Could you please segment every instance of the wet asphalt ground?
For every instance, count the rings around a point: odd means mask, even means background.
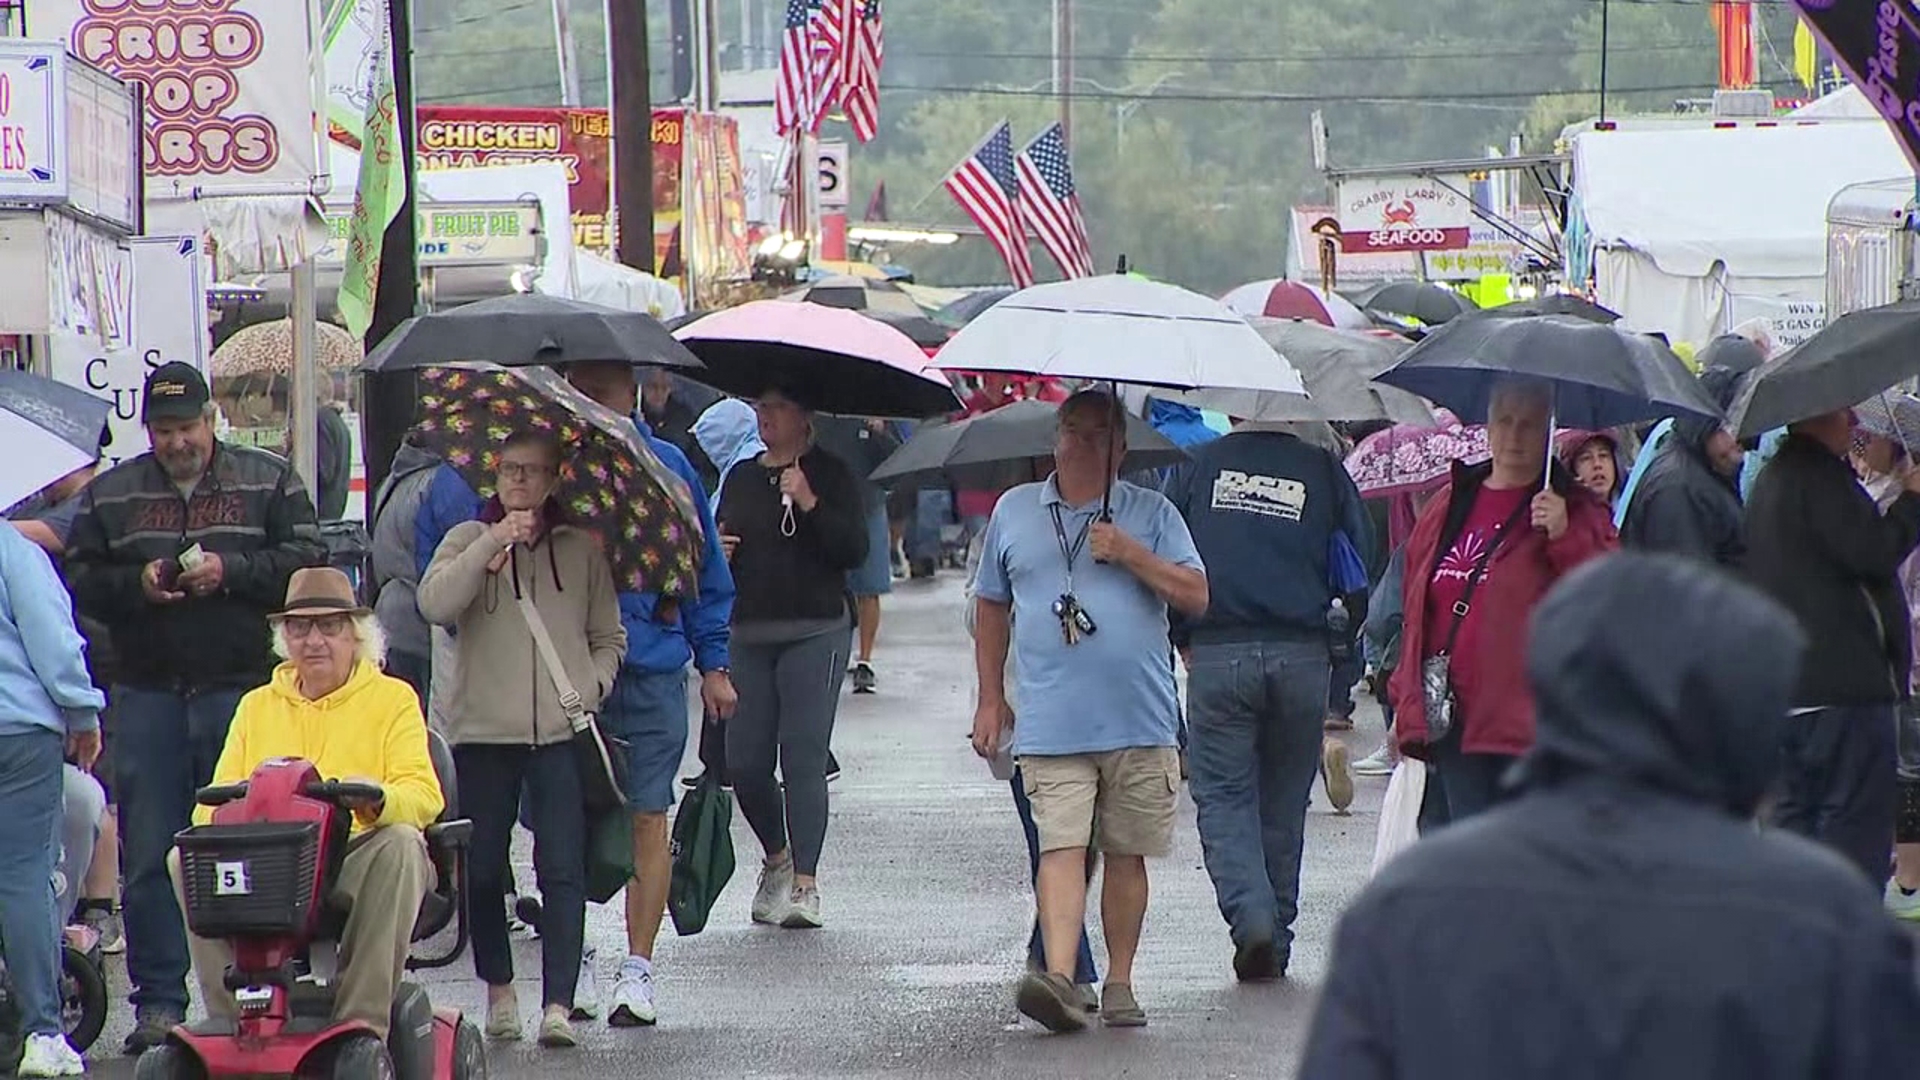
[[[1152,1022],[1146,1029],[1050,1036],[1018,1017],[1011,1001],[1033,912],[1023,844],[1007,786],[993,780],[964,740],[971,724],[972,654],[961,621],[961,579],[945,572],[932,582],[900,582],[886,604],[878,654],[879,693],[844,697],[833,744],[846,773],[833,786],[833,817],[820,872],[826,928],[794,932],[750,925],[747,912],[760,850],[737,811],[733,828],[740,866],[703,934],[678,939],[668,923],[655,956],[661,1021],[657,1028],[613,1030],[602,1021],[581,1023],[582,1045],[573,1051],[544,1051],[528,1043],[490,1046],[491,1075],[509,1080],[525,1077],[888,1077],[993,1078],[1020,1075],[1092,1077],[1282,1077],[1291,1075],[1301,1051],[1337,914],[1365,880],[1385,779],[1361,779],[1352,815],[1335,816],[1318,789],[1308,818],[1302,909],[1289,979],[1271,986],[1242,987],[1232,979],[1228,940],[1202,862],[1191,802],[1184,796],[1173,856],[1150,865],[1153,894],[1135,977],[1136,991]],[[116,1055],[131,1022],[122,965],[109,959],[117,999],[107,1031],[93,1051],[93,1076],[130,1077],[132,1063]],[[589,908],[588,940],[598,951],[603,994],[624,951],[623,907]],[[467,958],[424,979],[436,1002],[478,1010],[482,996]],[[537,939],[515,941],[520,1000],[531,1024],[539,1001]],[[1346,735],[1357,759],[1378,744],[1378,708],[1362,698],[1358,731]],[[517,879],[532,881],[525,835],[516,846]],[[1095,955],[1103,957],[1093,905]]]

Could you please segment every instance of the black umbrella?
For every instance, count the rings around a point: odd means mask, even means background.
[[[1569,315],[1589,322],[1610,324],[1619,320],[1620,314],[1573,294],[1549,294],[1530,300],[1517,301],[1489,309],[1482,309],[1485,314],[1507,317],[1524,317],[1540,315]]]
[[[1730,421],[1743,439],[1804,419],[1851,407],[1920,374],[1920,301],[1908,300],[1842,315],[1804,342],[1752,371],[1730,411]]]
[[[1368,312],[1380,312],[1409,317],[1431,326],[1441,325],[1459,315],[1479,309],[1477,305],[1463,294],[1432,283],[1416,281],[1393,281],[1372,287],[1355,298],[1356,305]]]
[[[933,317],[942,324],[956,328],[961,328],[985,311],[1013,294],[1016,289],[995,287],[976,290],[952,302],[935,312]]]
[[[903,314],[887,310],[868,309],[860,311],[863,315],[878,320],[899,330],[922,348],[939,348],[952,336],[952,331],[925,315],[915,314]]]
[[[555,366],[584,361],[622,361],[642,365],[700,368],[701,362],[674,338],[664,325],[648,314],[537,294],[515,294],[407,319],[375,348],[358,370],[373,372],[391,372],[462,361],[488,362],[508,367]]]
[[[966,420],[925,425],[871,474],[870,480],[892,487],[951,483],[971,488],[1001,488],[1038,479],[1032,464],[1034,459],[1052,457],[1058,432],[1057,406],[1042,401],[1019,401]],[[1181,464],[1187,455],[1142,418],[1130,414],[1126,416],[1128,453],[1121,466],[1122,474]]]
[[[1567,315],[1543,315],[1531,317],[1470,317],[1455,320],[1435,330],[1376,380],[1416,393],[1452,410],[1466,423],[1486,422],[1491,394],[1501,381],[1518,376],[1547,382],[1553,389],[1556,420],[1561,427],[1599,430],[1683,413],[1718,419],[1721,412],[1681,360],[1656,339]]]

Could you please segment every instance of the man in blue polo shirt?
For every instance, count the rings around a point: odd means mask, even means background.
[[[1108,1026],[1141,1026],[1147,1020],[1131,989],[1132,969],[1149,894],[1145,858],[1168,852],[1179,783],[1177,697],[1168,644],[1168,607],[1198,618],[1209,603],[1205,569],[1184,521],[1163,495],[1116,479],[1126,453],[1124,420],[1111,396],[1085,390],[1061,405],[1053,477],[1010,490],[1000,499],[985,533],[976,591],[976,662],[980,693],[972,740],[977,753],[989,758],[1013,725],[1006,689],[1006,658],[1014,656],[1021,715],[1012,736],[1039,837],[1040,865],[1036,892],[1048,970],[1024,977],[1017,996],[1021,1012],[1056,1032],[1082,1029],[1088,1022],[1071,982],[1087,896],[1085,861],[1090,840],[1104,856],[1103,913],[1110,962],[1100,1010]],[[1110,520],[1101,516],[1110,489]]]

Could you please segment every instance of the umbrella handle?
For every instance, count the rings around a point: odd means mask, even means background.
[[[1554,457],[1555,432],[1557,427],[1557,407],[1551,407],[1549,417],[1549,422],[1547,426],[1545,465],[1543,471],[1543,479],[1542,494],[1551,490],[1551,474]]]

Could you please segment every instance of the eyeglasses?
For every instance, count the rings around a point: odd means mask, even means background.
[[[514,481],[538,480],[552,478],[557,472],[557,468],[548,465],[502,462],[499,468],[500,475],[507,479]]]
[[[346,615],[328,615],[313,617],[296,617],[283,620],[282,626],[285,636],[290,640],[301,640],[315,633],[331,638],[342,637],[351,627],[351,618]]]

